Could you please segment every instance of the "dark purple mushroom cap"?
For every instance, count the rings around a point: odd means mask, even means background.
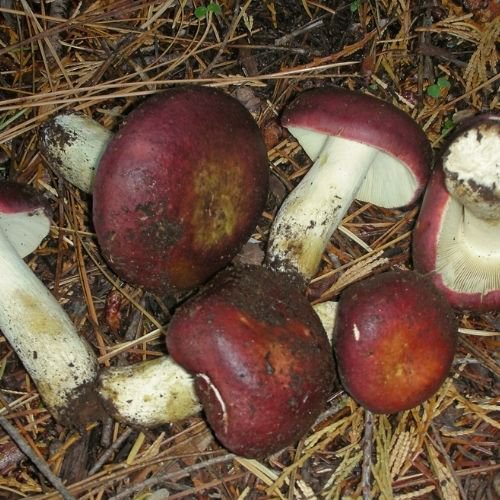
[[[0,182],[0,227],[20,257],[25,257],[34,251],[50,231],[50,208],[48,202],[35,190],[29,186],[10,181]]]
[[[455,352],[457,339],[457,329],[452,309],[429,279],[411,271],[391,271],[368,278],[349,287],[343,292],[339,300],[334,335],[334,346],[341,382],[353,398],[366,408],[375,413],[394,413],[414,407],[431,397],[439,388],[449,373]]]
[[[357,199],[388,208],[404,207],[415,202],[423,190],[428,179],[432,152],[429,142],[424,133],[410,116],[393,105],[370,95],[335,87],[325,87],[303,92],[285,109],[281,119],[282,123],[297,139],[312,160],[316,160],[319,155],[323,142],[318,136],[336,136],[373,147],[380,152],[371,166],[365,181],[356,195]]]
[[[306,433],[324,408],[334,380],[334,363],[331,348],[320,321],[304,296],[284,276],[259,266],[246,266],[242,268],[227,269],[218,274],[203,291],[176,311],[167,331],[167,346],[174,360],[195,376],[195,387],[210,425],[221,443],[231,451],[246,457],[264,457],[296,442]]]
[[[460,127],[450,138],[443,149],[440,164],[435,168],[425,194],[413,236],[413,263],[419,272],[427,274],[453,307],[478,311],[495,311],[500,309],[500,117],[485,113],[475,117]]]
[[[172,89],[150,98],[129,115],[125,124],[110,142],[100,161],[94,185],[94,223],[103,255],[118,275],[129,282],[159,293],[190,289],[201,284],[230,261],[250,236],[264,207],[267,194],[269,172],[266,149],[258,127],[248,111],[236,100],[222,91],[206,87],[191,86]]]

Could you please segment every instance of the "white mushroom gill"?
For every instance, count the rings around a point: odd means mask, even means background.
[[[450,197],[444,209],[437,245],[436,271],[441,274],[445,285],[451,289],[459,292],[484,294],[493,290],[500,289],[500,221],[486,221],[476,217],[456,200]]]
[[[407,205],[413,199],[418,183],[414,173],[403,165],[401,161],[382,150],[378,150],[372,161],[364,179],[356,193],[356,200],[367,201],[384,208],[395,208]],[[316,161],[329,135],[297,127],[288,127],[289,132],[296,138],[310,159]]]
[[[45,214],[43,209],[39,209],[32,212],[28,218],[25,213],[4,215],[0,213],[0,225],[5,235],[21,258],[25,257],[31,253],[39,246],[40,242],[48,233],[50,229],[50,220]]]

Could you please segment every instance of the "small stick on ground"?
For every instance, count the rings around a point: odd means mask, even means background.
[[[150,478],[138,484],[136,484],[122,491],[116,495],[110,498],[110,500],[118,500],[128,498],[138,492],[157,485],[167,481],[174,481],[190,475],[194,472],[217,464],[227,462],[235,458],[236,455],[229,453],[224,455],[215,457],[199,463],[197,463],[178,471],[162,473],[163,474],[157,474]]]
[[[373,427],[373,414],[369,410],[365,410],[364,434],[363,439],[363,451],[362,474],[362,496],[363,500],[371,500],[371,477],[372,455]]]
[[[431,427],[434,439],[429,437],[438,450],[441,452],[449,471],[453,478],[455,482],[459,492],[461,500],[467,500],[468,497],[461,482],[454,469],[452,461],[449,456],[446,450],[441,438],[438,430],[434,422],[431,422]]]
[[[96,462],[93,467],[89,470],[88,475],[91,476],[98,472],[104,464],[111,456],[114,452],[118,450],[127,438],[132,434],[133,430],[131,427],[128,427],[111,445],[101,456]]]
[[[59,478],[55,476],[46,462],[46,461],[37,456],[33,450],[19,432],[14,425],[13,425],[4,417],[0,415],[0,425],[16,444],[20,449],[32,462],[40,472],[53,486],[62,496],[66,500],[76,500],[65,487],[62,483]]]
[[[221,57],[228,44],[229,40],[233,35],[239,21],[240,17],[239,13],[240,7],[240,0],[237,0],[235,4],[234,9],[233,19],[230,26],[218,51],[214,58],[202,72],[200,75],[200,78],[206,78],[210,73]]]

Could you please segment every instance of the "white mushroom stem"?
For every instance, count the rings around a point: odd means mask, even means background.
[[[496,256],[500,257],[500,220],[496,219],[487,219],[479,218],[466,208],[464,208],[463,215],[462,236],[465,243],[478,257],[489,258]],[[500,259],[498,263],[500,266]]]
[[[99,393],[104,401],[104,407],[118,420],[128,424],[147,428],[183,420],[200,412],[201,406],[195,393],[193,377],[167,355],[151,361],[140,362],[133,365],[122,367],[115,367],[103,370],[100,376],[100,382]],[[337,306],[335,302],[327,302],[313,306],[323,325],[331,343]]]
[[[179,421],[194,415],[201,411],[201,407],[194,390],[193,378],[169,356],[163,356],[157,359],[138,363],[129,366],[109,368],[103,371],[100,376],[99,394],[103,398],[105,407],[117,420],[141,427],[152,427],[168,423]]]
[[[324,250],[331,236],[342,220],[363,182],[373,161],[378,153],[373,147],[336,137],[328,137],[325,142],[314,164],[299,184],[284,201],[271,228],[268,251],[268,258],[275,269],[282,271],[295,270],[307,280],[313,277],[317,270]]]
[[[78,335],[73,324],[58,302],[20,257],[1,229],[0,231],[0,329],[15,351],[35,383],[41,397],[52,414],[59,420],[77,423],[85,409],[92,405],[86,398],[92,393],[92,387],[97,375],[97,360],[92,350],[85,340]]]
[[[95,175],[100,159],[113,134],[104,127],[94,120],[80,113],[70,112],[56,115],[41,128],[40,135],[40,147],[43,155],[54,170],[66,180],[86,193],[92,192]]]

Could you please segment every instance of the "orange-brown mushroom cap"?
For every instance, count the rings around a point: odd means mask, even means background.
[[[342,293],[339,303],[334,335],[335,354],[342,383],[351,396],[366,408],[375,413],[393,413],[415,407],[433,395],[439,388],[449,373],[456,347],[457,330],[452,309],[430,280],[412,271],[391,271],[374,276],[350,286]]]

